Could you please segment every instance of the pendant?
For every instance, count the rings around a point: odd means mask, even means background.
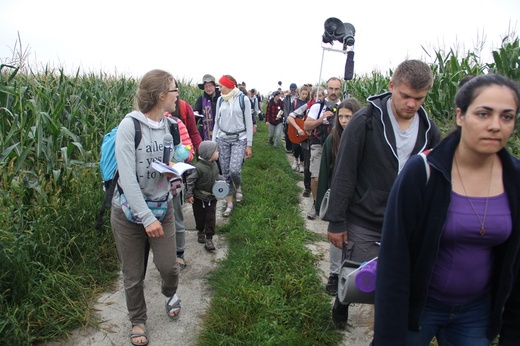
[[[485,231],[484,226],[481,226],[480,233],[481,236],[484,236],[486,232]]]

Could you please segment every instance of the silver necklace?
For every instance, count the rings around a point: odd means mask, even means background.
[[[492,179],[492,174],[494,161],[494,157],[491,166],[491,173],[487,196],[486,200],[484,213],[483,218],[481,218],[466,191],[460,172],[456,157],[454,154],[454,158],[455,164],[463,190],[469,202],[481,225],[480,232],[479,232],[481,236],[484,236],[486,232],[485,229],[485,223],[487,215],[488,205],[489,200],[490,190]]]

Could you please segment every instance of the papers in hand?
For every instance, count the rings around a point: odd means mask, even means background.
[[[156,160],[152,162],[151,167],[160,173],[170,173],[181,176],[184,172],[196,168],[192,165],[187,163],[181,162],[175,163],[172,167],[163,163],[160,161]]]

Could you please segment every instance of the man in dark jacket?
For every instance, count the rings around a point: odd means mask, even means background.
[[[388,86],[389,92],[367,98],[370,104],[356,113],[349,123],[341,137],[339,156],[336,161],[331,187],[329,206],[324,218],[328,223],[328,239],[339,248],[346,247],[347,259],[357,262],[367,261],[377,256],[384,214],[389,193],[396,178],[410,156],[435,146],[440,140],[440,132],[437,126],[428,116],[422,105],[433,82],[433,73],[426,63],[416,60],[406,60],[397,67]],[[332,314],[334,321],[339,328],[343,328],[347,323],[349,302],[342,302],[336,297]]]

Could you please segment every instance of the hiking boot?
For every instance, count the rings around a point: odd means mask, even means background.
[[[202,232],[198,232],[197,239],[198,243],[200,243],[204,244],[205,242],[205,234]]]
[[[313,204],[310,210],[307,214],[307,218],[311,220],[314,220],[316,217],[315,205]]]
[[[303,197],[309,197],[311,192],[309,189],[305,189],[303,193]]]
[[[336,295],[338,290],[338,286],[339,280],[338,274],[331,274],[328,279],[328,281],[325,287],[325,290],[331,295]]]
[[[213,243],[212,239],[205,239],[205,246],[206,250],[210,251],[214,251],[216,249]]]
[[[343,304],[341,303],[337,295],[332,309],[332,319],[335,325],[338,329],[343,329],[346,327],[348,319],[348,312],[349,304],[351,303]]]

